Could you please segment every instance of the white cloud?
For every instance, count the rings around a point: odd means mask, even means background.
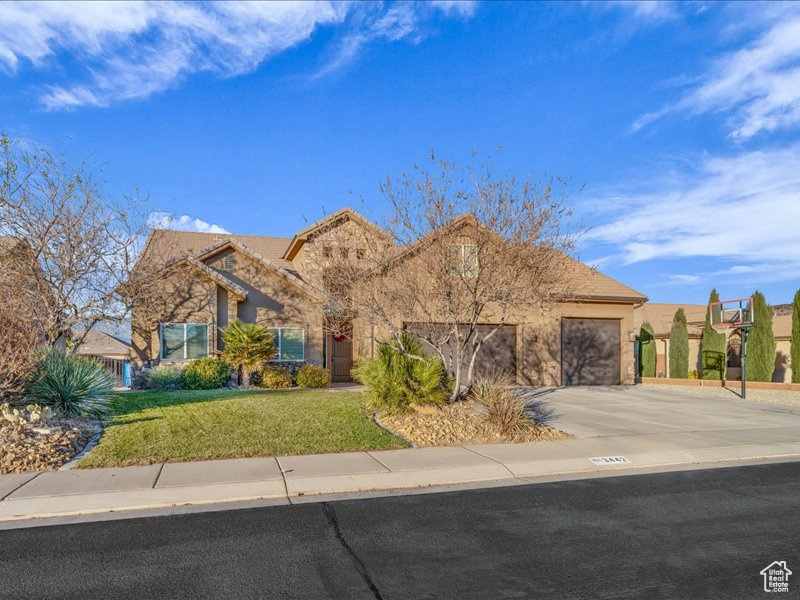
[[[352,60],[365,43],[380,38],[390,41],[419,39],[419,20],[437,10],[445,16],[469,17],[475,9],[471,3],[438,3],[434,9],[424,4],[399,3],[391,5],[344,2],[213,2],[207,3],[130,1],[81,3],[65,2],[0,2],[0,69],[11,75],[27,67],[59,73],[55,66],[65,53],[76,59],[88,72],[87,80],[56,83],[47,86],[41,97],[42,103],[50,109],[72,108],[85,105],[106,106],[116,101],[143,98],[170,88],[192,73],[209,72],[221,77],[231,77],[252,71],[264,60],[306,41],[321,27],[343,25],[350,32],[345,38],[338,62],[344,64]],[[364,27],[358,19],[350,23],[351,16],[363,11],[371,13]]]
[[[148,225],[155,229],[168,229],[182,231],[192,231],[208,233],[229,233],[227,230],[215,224],[212,224],[197,218],[193,218],[187,215],[183,215],[176,217],[169,213],[160,211],[157,211],[150,214],[148,220]]]
[[[665,0],[626,0],[624,1],[616,1],[607,3],[607,6],[613,8],[627,12],[630,18],[640,22],[649,23],[655,23],[673,19],[677,17],[676,7],[674,2]]]
[[[477,10],[478,2],[474,0],[432,0],[431,5],[445,13],[447,16],[454,15],[467,18],[473,16],[476,10]]]
[[[691,88],[675,103],[644,115],[634,122],[631,129],[635,131],[670,113],[685,112],[694,115],[716,112],[730,113],[730,137],[744,141],[762,132],[773,132],[800,124],[800,9],[794,4],[792,12],[780,11],[774,13],[765,30],[745,47],[725,54],[713,62],[695,86]]]
[[[735,266],[707,275],[746,276],[760,274],[775,280],[800,279],[800,236],[797,231],[800,217],[800,143],[784,149],[746,152],[727,158],[707,157],[701,160],[698,170],[690,175],[674,175],[671,183],[660,182],[655,189],[637,193],[620,192],[593,199],[589,204],[596,209],[602,206],[617,217],[594,228],[585,235],[584,244],[598,243],[618,248],[616,262],[630,264],[659,259],[709,257],[735,262]]]

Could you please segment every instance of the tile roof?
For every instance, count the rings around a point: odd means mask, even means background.
[[[292,238],[217,233],[192,232],[168,230],[154,230],[148,242],[145,253],[166,263],[177,258],[194,255],[201,251],[230,239],[240,242],[260,255],[270,260],[278,266],[290,270],[294,269],[292,263],[282,258]]]
[[[572,269],[579,278],[574,294],[577,299],[600,300],[614,300],[637,303],[646,302],[647,298],[644,294],[600,272],[577,260],[568,257],[570,264],[568,268]]]
[[[100,356],[107,355],[127,355],[130,351],[130,343],[126,341],[101,331],[93,329],[87,333],[82,343],[76,348],[76,352],[80,354]]]

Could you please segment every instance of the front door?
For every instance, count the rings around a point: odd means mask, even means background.
[[[331,361],[332,381],[337,382],[352,381],[350,373],[353,366],[353,346],[352,341],[349,337],[343,336],[331,336],[332,342]]]

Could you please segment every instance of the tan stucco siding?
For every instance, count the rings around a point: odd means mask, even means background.
[[[516,348],[517,382],[524,385],[561,385],[561,318],[571,318],[609,319],[619,321],[620,333],[620,383],[634,384],[634,364],[633,343],[629,338],[629,332],[633,325],[633,304],[582,303],[567,303],[554,306],[548,311],[514,315],[506,322],[516,327]],[[389,331],[386,327],[372,326],[368,321],[356,319],[353,323],[354,357],[372,356],[376,342],[387,338]],[[398,315],[396,327],[412,320]],[[488,317],[480,320],[483,325],[497,322]]]
[[[159,298],[153,300],[149,306],[135,306],[132,316],[131,357],[137,363],[160,360],[160,323],[205,323],[209,325],[209,354],[214,355],[217,349],[216,332],[217,300],[217,284],[188,268],[176,268],[173,272],[165,275],[160,281]]]
[[[321,365],[323,357],[323,313],[321,303],[310,296],[308,292],[252,258],[233,249],[228,249],[215,256],[207,262],[208,266],[223,273],[230,279],[247,291],[246,301],[237,303],[235,315],[229,314],[230,321],[237,318],[245,322],[254,323],[269,327],[302,327],[305,332],[305,360]],[[235,254],[236,260],[235,268],[231,271],[223,271],[225,256]]]

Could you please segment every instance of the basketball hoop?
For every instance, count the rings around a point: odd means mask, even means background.
[[[716,331],[723,332],[733,328],[748,328],[754,325],[752,305],[753,301],[752,297],[747,298],[709,303],[711,327]]]
[[[731,329],[738,329],[741,334],[741,398],[746,399],[746,367],[747,337],[749,329],[754,325],[753,297],[740,299],[709,303],[710,323],[712,328],[719,333],[725,333]]]

